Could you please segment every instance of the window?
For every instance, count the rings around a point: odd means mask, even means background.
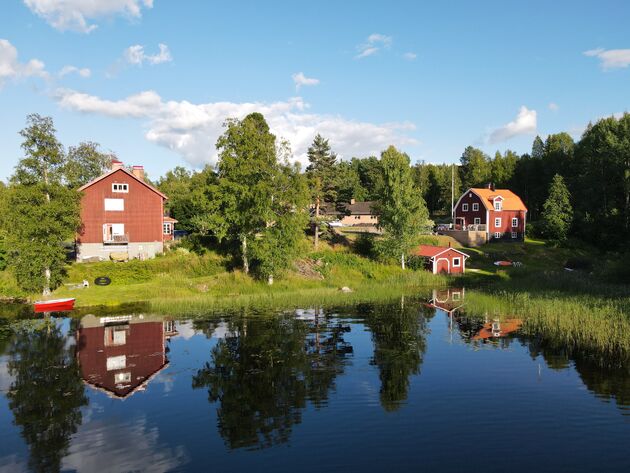
[[[461,263],[461,259],[458,257],[454,258],[453,257],[452,263],[453,267],[460,267]]]
[[[112,186],[112,192],[117,193],[128,193],[128,184],[126,183],[113,183]]]
[[[462,211],[468,211],[468,205],[469,204],[466,203],[462,204]]]
[[[107,371],[110,371],[125,368],[126,366],[126,356],[124,355],[119,355],[121,356],[108,357],[106,360],[106,365]]]
[[[518,218],[512,218],[512,227],[518,227]]]
[[[479,209],[479,204],[477,203],[473,203],[472,206],[472,210],[474,211],[478,211]]]
[[[116,384],[129,383],[131,382],[131,373],[129,372],[124,372],[122,373],[115,373],[114,376],[114,380]]]
[[[517,232],[511,232],[511,237],[512,239],[516,239],[517,237]]]
[[[472,193],[469,193],[469,197],[472,197]]]
[[[459,301],[461,298],[461,293],[459,292],[453,292],[452,295],[452,300],[455,301]]]
[[[502,201],[500,200],[495,200],[494,205],[495,210],[500,211],[502,210]]]
[[[105,326],[104,341],[105,346],[118,346],[126,344],[127,326]]]
[[[170,235],[172,232],[171,227],[171,223],[169,222],[165,223],[163,223],[163,234],[166,235]]]
[[[495,218],[494,226],[497,228],[500,228],[501,226],[501,218]]]
[[[496,239],[500,239],[502,235],[501,232],[495,232],[494,234],[494,238]]]
[[[478,217],[477,217],[475,218],[474,219],[474,223],[475,225],[479,225],[480,224],[480,220],[482,220]]]
[[[124,199],[105,198],[104,201],[104,207],[105,211],[124,211]]]

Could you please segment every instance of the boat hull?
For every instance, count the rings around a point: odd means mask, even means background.
[[[46,301],[38,301],[34,303],[34,309],[36,313],[45,312],[49,312],[66,311],[74,309],[75,298],[69,298],[67,299],[62,299]]]

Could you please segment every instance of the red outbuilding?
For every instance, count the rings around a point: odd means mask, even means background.
[[[81,207],[82,228],[77,236],[77,260],[82,261],[94,259],[108,259],[112,253],[121,254],[127,258],[150,258],[163,251],[164,242],[172,239],[175,220],[164,216],[164,203],[167,197],[144,180],[144,170],[142,166],[133,166],[131,172],[124,168],[122,162],[114,160],[110,171],[78,189],[82,192]]]
[[[465,273],[465,265],[466,259],[470,256],[450,246],[446,247],[425,245],[420,245],[414,252],[415,255],[424,257],[428,259],[427,269],[431,270],[434,274],[444,273],[451,274]]]
[[[510,190],[506,189],[496,189],[493,185],[489,185],[485,188],[470,188],[461,196],[454,208],[454,220],[455,228],[462,230],[474,230],[486,232],[487,241],[500,240],[524,240],[525,234],[527,208],[519,197]]]

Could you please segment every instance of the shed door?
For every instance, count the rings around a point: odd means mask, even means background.
[[[450,271],[450,263],[448,259],[449,258],[446,258],[442,257],[436,260],[436,272],[439,273],[449,273]]]

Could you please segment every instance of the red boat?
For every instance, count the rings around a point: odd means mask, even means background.
[[[36,301],[34,304],[34,309],[36,313],[47,312],[51,312],[66,311],[74,309],[75,298],[66,298],[64,299],[60,299],[44,301]]]

